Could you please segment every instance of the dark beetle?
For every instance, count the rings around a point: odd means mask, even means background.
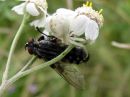
[[[61,61],[56,63],[56,64],[51,65],[51,67],[57,71],[58,73],[59,74],[68,82],[75,87],[81,89],[83,88],[83,85],[84,77],[79,71],[73,64],[79,64],[79,63],[83,62],[88,61],[89,56],[88,55],[83,49],[79,47],[76,47],[72,49]],[[29,54],[34,55],[41,59],[43,59],[47,61],[48,61],[56,57],[64,51],[68,46],[60,42],[60,40],[52,36],[47,36],[43,35],[37,40],[32,39],[27,42],[25,46],[26,49],[28,50]],[[71,64],[69,63],[73,63]]]

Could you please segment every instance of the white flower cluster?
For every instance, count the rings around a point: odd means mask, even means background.
[[[37,16],[41,14],[44,14],[44,18],[37,20],[34,21],[30,24],[36,27],[43,27],[46,29],[42,32],[45,33],[49,33],[49,35],[52,35],[56,37],[62,41],[64,43],[69,45],[70,44],[78,45],[82,46],[82,44],[90,42],[94,42],[97,38],[99,34],[99,30],[100,28],[103,24],[103,17],[101,13],[102,9],[99,11],[95,11],[92,7],[92,3],[90,2],[88,2],[81,7],[78,8],[74,11],[68,9],[62,8],[58,9],[55,13],[45,18],[45,17],[47,13],[47,5],[46,0],[26,0],[25,3],[23,3],[13,8],[13,10],[19,14],[23,14],[23,4],[24,6],[26,4],[25,8],[26,10],[30,15]]]
[[[16,6],[11,9],[17,13],[17,14],[22,15],[26,12],[31,15],[37,17],[37,19],[32,22],[31,25],[35,26],[44,27],[44,24],[43,24],[45,21],[47,13],[47,4],[46,0],[19,0],[21,1],[25,1],[19,5]]]

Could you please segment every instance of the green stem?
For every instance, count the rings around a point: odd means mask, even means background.
[[[32,64],[33,64],[33,62],[38,58],[36,57],[35,56],[31,58],[21,70],[15,75],[12,77],[17,77],[18,76],[25,70]],[[0,97],[1,97],[5,90],[10,84],[11,83],[6,83],[2,85],[1,84],[0,91]]]
[[[33,56],[27,63],[18,73],[20,73],[27,69],[32,63],[33,65],[33,62],[38,58],[35,56]]]
[[[25,14],[21,24],[16,34],[12,43],[8,57],[5,70],[3,74],[2,83],[3,85],[5,83],[8,77],[8,73],[11,61],[12,57],[13,54],[17,43],[22,32],[26,22],[28,16],[26,15],[28,14]]]

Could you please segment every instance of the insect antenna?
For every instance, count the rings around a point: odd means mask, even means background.
[[[54,38],[54,36],[48,35],[47,35],[40,30],[40,28],[36,27],[36,30],[47,37]]]
[[[36,27],[36,30],[42,34],[48,37],[50,37],[44,33],[39,29],[41,28]]]

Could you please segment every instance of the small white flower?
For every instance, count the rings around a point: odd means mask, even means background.
[[[99,29],[98,25],[95,21],[91,20],[90,20],[88,25],[86,26],[85,33],[86,40],[88,40],[92,41],[92,42],[96,40],[99,34]]]
[[[99,26],[100,28],[103,24],[104,20],[102,14],[101,15],[102,9],[99,10],[101,11],[95,11],[92,7],[92,2],[88,2],[85,4],[83,4],[83,6],[76,9],[75,12],[76,12],[81,15],[81,14],[85,15],[96,22]]]
[[[26,1],[24,2],[23,3],[12,8],[12,10],[16,12],[17,14],[22,15],[24,14],[24,9],[25,7],[25,11],[29,13],[29,14],[33,16],[37,16],[41,14],[40,13],[41,11],[45,13],[47,9],[47,4],[46,0],[20,0],[22,1]]]
[[[89,18],[84,15],[78,15],[76,16],[71,20],[70,25],[71,34],[74,35],[80,36],[81,35],[85,32],[85,29],[88,24],[90,20]]]
[[[73,44],[82,46],[83,43],[87,43],[90,42],[90,43],[94,42],[97,38],[99,34],[99,29],[102,25],[103,23],[103,19],[102,15],[98,12],[92,9],[91,4],[92,3],[85,5],[82,7],[78,8],[74,11],[62,8],[58,9],[54,14],[48,17],[47,17],[45,29],[46,31],[50,32],[50,34],[58,38],[64,43],[70,45],[68,44]]]
[[[76,36],[81,37],[79,36],[85,35],[86,42],[89,41],[90,42],[94,42],[97,38],[99,34],[99,27],[97,23],[93,20],[92,20],[84,15],[79,15],[74,18],[72,20],[70,24],[70,28],[71,34],[70,32],[71,36]]]
[[[73,17],[74,16],[78,14],[73,11],[68,9],[62,8],[60,8],[56,10],[56,14],[64,15],[65,16],[69,18]]]
[[[50,34],[60,39],[61,39],[61,41],[67,44],[68,44],[69,32],[70,22],[72,18],[73,17],[77,14],[73,11],[66,9],[62,8],[60,9],[59,9],[55,12],[57,13],[55,13],[51,16],[47,17],[46,21],[45,30],[49,32],[50,32]]]
[[[22,1],[26,1],[18,5],[13,7],[12,10],[16,12],[17,14],[22,15],[24,14],[24,11],[31,15],[31,16],[35,16],[36,17],[37,15],[38,18],[30,24],[36,27],[43,27],[44,26],[44,22],[46,17],[47,11],[47,4],[46,0],[20,0]]]

